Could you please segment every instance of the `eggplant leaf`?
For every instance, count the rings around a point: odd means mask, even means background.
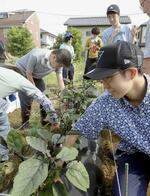
[[[37,190],[40,185],[44,182],[48,175],[48,164],[45,163],[41,160],[31,158],[26,161],[22,162],[19,167],[19,171],[14,180],[13,188],[12,191],[11,196],[29,196]]]
[[[71,183],[76,187],[81,190],[87,192],[87,190],[89,187],[89,176],[83,164],[79,161],[79,162],[75,160],[76,161],[73,161],[69,163],[68,162],[66,176]]]
[[[56,158],[59,159],[60,159],[67,162],[67,161],[71,161],[75,159],[78,155],[78,150],[77,149],[73,147],[69,148],[67,147],[63,147],[61,151],[57,154]]]

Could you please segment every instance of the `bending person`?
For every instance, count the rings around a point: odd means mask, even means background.
[[[7,68],[5,68],[10,66],[3,66],[5,67],[0,67],[0,113],[0,137],[2,137],[5,141],[9,130],[9,125],[8,118],[6,113],[7,107],[8,109],[8,104],[6,100],[4,98],[9,95],[18,91],[20,91],[24,93],[42,105],[48,115],[49,122],[52,124],[52,128],[55,128],[60,125],[58,125],[58,120],[57,115],[51,101],[36,87],[28,80],[20,74],[13,70]],[[0,144],[0,156],[2,156],[2,160],[3,159],[7,158],[7,153],[8,153],[6,148]]]

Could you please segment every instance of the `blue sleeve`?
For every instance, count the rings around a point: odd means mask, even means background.
[[[124,25],[127,36],[127,41],[130,43],[132,43],[133,36],[132,36],[130,27],[127,25],[125,27]]]
[[[106,128],[106,123],[107,119],[105,115],[107,113],[103,110],[105,110],[105,104],[102,103],[100,96],[96,101],[91,104],[91,105],[80,118],[75,124],[73,128],[73,130],[77,131],[78,132],[84,136],[89,139],[97,139],[99,136],[101,130],[105,128]]]
[[[108,43],[108,36],[105,31],[104,31],[102,35],[102,38],[103,46],[106,46]]]

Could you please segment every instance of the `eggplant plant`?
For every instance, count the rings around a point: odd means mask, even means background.
[[[58,196],[69,196],[67,189],[61,180],[61,176],[65,174],[66,177],[74,186],[83,191],[86,192],[89,187],[89,177],[87,172],[82,162],[78,160],[78,146],[72,147],[73,148],[62,147],[61,144],[66,135],[72,131],[73,124],[76,122],[79,117],[91,103],[96,96],[97,98],[97,91],[93,83],[87,81],[77,86],[68,86],[61,94],[57,96],[57,102],[60,104],[57,104],[60,121],[60,133],[58,134],[49,131],[47,127],[43,128],[35,127],[31,129],[24,133],[19,130],[11,129],[8,135],[6,143],[10,153],[10,159],[6,162],[0,163],[0,192],[2,192],[9,189],[8,193],[12,196]],[[63,167],[59,168],[57,165],[57,160],[63,160],[65,163]],[[15,160],[14,157],[18,157]]]

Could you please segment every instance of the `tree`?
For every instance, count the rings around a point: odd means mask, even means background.
[[[7,34],[7,38],[6,45],[8,52],[10,52],[11,55],[18,57],[22,56],[29,52],[34,46],[33,42],[32,35],[28,29],[24,27],[12,27],[12,28],[8,30]]]
[[[80,31],[76,28],[71,27],[66,30],[70,32],[71,32],[73,36],[73,42],[72,44],[74,48],[76,56],[75,59],[77,61],[81,61],[82,59],[82,54],[83,50],[82,45],[82,35],[81,31]],[[56,41],[53,47],[54,48],[59,48],[63,41],[63,35],[61,34],[60,33],[57,37]]]

